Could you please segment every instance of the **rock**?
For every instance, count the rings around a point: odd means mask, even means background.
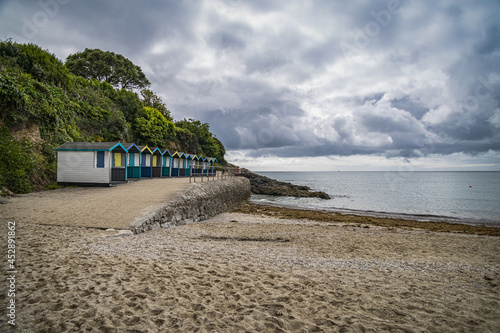
[[[332,199],[327,193],[320,191],[312,191],[309,187],[305,186],[295,185],[287,182],[283,182],[263,176],[254,173],[242,167],[240,176],[245,177],[250,180],[251,192],[255,194],[259,194],[281,196],[306,197],[318,197],[322,199]]]

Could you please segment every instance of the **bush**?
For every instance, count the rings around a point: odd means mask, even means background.
[[[31,178],[34,165],[31,154],[30,145],[26,140],[19,142],[14,139],[10,134],[8,129],[4,127],[0,127],[0,186],[5,187],[9,190],[16,193],[26,193],[32,190],[32,186],[28,180]]]

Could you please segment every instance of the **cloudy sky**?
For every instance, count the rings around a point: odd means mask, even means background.
[[[500,1],[416,1],[252,0],[178,0],[164,1],[58,0],[22,1],[0,0],[0,39],[12,38],[18,42],[33,42],[64,60],[69,54],[89,48],[98,48],[122,54],[141,67],[152,83],[151,89],[161,95],[176,120],[192,117],[210,123],[211,129],[226,147],[228,161],[256,170],[500,170]]]

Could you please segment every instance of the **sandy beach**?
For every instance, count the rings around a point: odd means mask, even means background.
[[[462,332],[500,332],[500,237],[438,232],[366,224],[273,217],[258,213],[248,214],[230,212],[203,222],[147,232],[139,235],[120,235],[118,231],[66,226],[39,225],[28,221],[16,222],[16,331],[21,332]],[[1,332],[15,331],[6,323],[5,306],[2,306]],[[2,223],[2,237],[7,238],[7,223]],[[5,281],[1,286],[1,293],[6,296],[8,287]],[[2,241],[2,253],[7,253],[6,242]]]
[[[194,183],[189,183],[189,178],[156,178],[154,179],[143,179],[112,187],[67,187],[52,191],[33,192],[7,199],[5,204],[0,205],[0,221],[14,220],[20,222],[34,222],[40,224],[45,224],[99,228],[129,229],[135,218],[148,214],[183,192]]]

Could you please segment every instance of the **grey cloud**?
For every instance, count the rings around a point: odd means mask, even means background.
[[[161,94],[175,118],[193,117],[209,123],[212,130],[229,150],[245,150],[249,156],[257,157],[271,154],[282,157],[372,155],[409,158],[435,154],[447,155],[460,152],[472,155],[489,151],[500,152],[499,122],[493,119],[500,118],[500,23],[500,3],[492,1],[471,2],[463,0],[451,3],[402,1],[398,11],[387,16],[389,2],[384,0],[347,2],[320,0],[304,4],[300,2],[227,0],[194,2],[186,1],[123,1],[119,2],[90,0],[85,2],[73,0],[61,6],[57,15],[30,40],[64,58],[70,52],[96,47],[121,53],[142,67],[152,83],[152,89]],[[8,1],[0,4],[0,37],[6,38],[10,32],[21,35],[22,17],[30,17],[41,7],[35,2]],[[345,44],[352,48],[346,53]]]

